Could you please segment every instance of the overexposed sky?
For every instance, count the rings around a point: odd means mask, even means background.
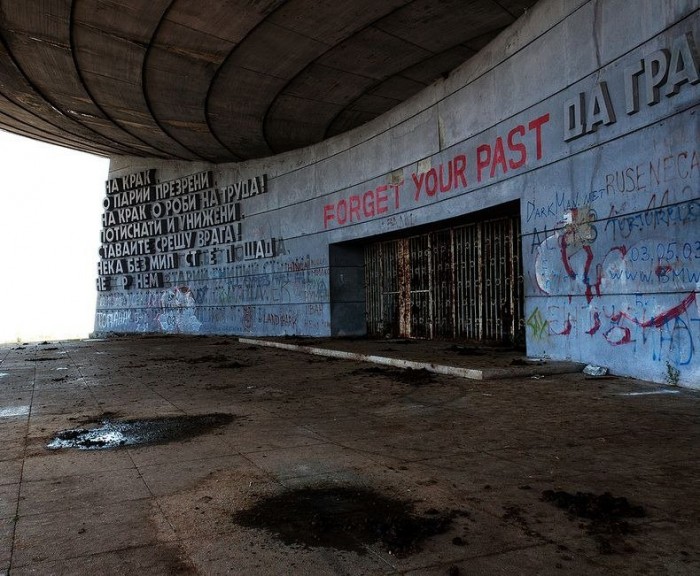
[[[108,175],[109,159],[77,152],[24,138],[0,130],[0,342],[36,341],[87,337],[93,329],[96,298],[95,277],[96,279],[104,183]]]

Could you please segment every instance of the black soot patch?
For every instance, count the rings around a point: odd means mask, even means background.
[[[210,414],[202,415],[162,417],[150,419],[136,419],[115,421],[107,419],[101,421],[100,425],[92,428],[82,428],[60,431],[46,447],[50,449],[75,448],[85,450],[111,449],[129,446],[153,445],[185,440],[203,434],[232,422],[233,416],[229,414]]]
[[[440,513],[434,510],[425,516],[420,516],[415,513],[412,502],[390,498],[365,488],[339,487],[321,487],[296,489],[263,499],[249,509],[233,514],[233,522],[244,527],[266,530],[288,545],[331,548],[364,554],[367,546],[380,542],[391,554],[401,557],[420,551],[423,540],[447,531],[458,512]]]
[[[630,518],[642,518],[646,516],[646,510],[640,505],[631,505],[626,497],[615,497],[608,492],[598,495],[588,492],[578,492],[574,494],[563,491],[545,490],[542,494],[542,500],[551,503],[557,507],[566,511],[572,520],[576,518],[589,520],[584,529],[597,541],[600,553],[607,554],[625,552],[634,552],[632,548],[625,544],[623,537],[634,531],[635,527],[626,520]]]

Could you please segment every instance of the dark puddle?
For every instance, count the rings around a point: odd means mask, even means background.
[[[588,520],[588,524],[584,526],[587,532],[596,539],[601,553],[607,554],[634,551],[624,543],[623,535],[632,533],[636,527],[626,520],[632,518],[642,518],[646,516],[646,510],[640,505],[631,505],[626,497],[616,497],[607,492],[601,495],[597,495],[587,492],[578,492],[574,494],[563,491],[546,490],[542,494],[542,500],[546,501],[567,512],[572,520],[577,518]]]
[[[405,369],[374,367],[362,368],[353,371],[352,375],[369,376],[383,376],[404,384],[416,386],[426,385],[434,382],[434,374],[425,369],[413,369],[409,368]]]
[[[344,487],[324,487],[296,489],[264,499],[249,509],[235,513],[232,520],[237,524],[249,528],[262,529],[271,533],[287,545],[330,548],[364,554],[367,546],[379,543],[392,554],[402,557],[419,551],[424,540],[447,531],[458,512],[441,513],[432,509],[422,517],[415,513],[412,502],[389,498],[369,489]]]
[[[105,417],[97,427],[72,429],[59,432],[46,447],[51,449],[75,448],[85,450],[98,450],[134,446],[161,444],[189,439],[203,434],[232,422],[233,416],[229,414],[211,414],[207,415],[181,416],[116,421]]]

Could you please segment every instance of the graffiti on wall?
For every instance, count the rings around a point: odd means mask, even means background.
[[[532,310],[526,320],[530,336],[537,343],[559,336],[599,338],[611,347],[631,346],[648,350],[652,359],[681,367],[690,365],[700,344],[700,198],[697,191],[700,178],[700,150],[688,148],[605,173],[596,177],[596,191],[579,196],[557,193],[552,201],[541,207],[531,200],[526,203],[524,218],[533,230],[525,244],[531,255],[532,268],[528,272],[529,281],[538,294],[557,298]],[[561,214],[562,218],[548,229],[552,214]]]
[[[198,332],[202,324],[196,317],[195,312],[195,300],[192,291],[188,286],[176,286],[163,292],[160,303],[162,311],[156,318],[158,324],[164,332],[173,333],[194,333]]]
[[[522,216],[524,225],[523,252],[528,256],[526,274],[532,299],[526,317],[529,342],[540,351],[553,350],[555,354],[580,357],[607,350],[620,362],[666,364],[698,374],[696,352],[700,344],[700,153],[697,147],[697,119],[691,101],[700,84],[700,62],[692,31],[668,39],[666,46],[643,55],[628,66],[611,67],[608,74],[601,72],[587,90],[580,91],[564,103],[563,142],[585,142],[585,137],[606,130],[683,94],[691,98],[689,112],[654,126],[633,138],[645,138],[647,155],[620,140],[580,156],[568,170],[586,183],[578,191],[575,184],[534,194],[523,201]],[[619,159],[632,158],[626,165]],[[628,349],[636,353],[621,356]]]
[[[248,334],[278,332],[284,334],[309,330],[313,332],[326,332],[330,327],[328,302],[330,297],[328,282],[329,267],[327,258],[313,258],[308,254],[304,256],[251,260],[203,268],[196,274],[173,269],[164,273],[164,282],[170,287],[160,290],[115,290],[98,293],[96,329],[100,331],[146,332],[155,330],[170,333],[197,333],[207,326],[216,326],[218,330],[226,330]],[[279,245],[285,253],[284,241],[280,239]]]

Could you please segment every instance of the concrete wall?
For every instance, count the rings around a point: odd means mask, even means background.
[[[530,355],[566,358],[608,366],[616,373],[700,388],[700,159],[698,154],[699,0],[670,2],[610,0],[544,0],[474,58],[440,82],[374,122],[310,148],[258,161],[224,165],[202,165],[123,158],[112,160],[105,232],[119,220],[162,218],[163,233],[153,245],[128,245],[105,238],[95,327],[97,333],[154,331],[275,335],[359,334],[364,330],[364,302],[361,248],[343,243],[441,221],[519,199],[522,219],[527,348]],[[226,230],[178,218],[172,211],[184,207],[205,211],[215,201],[239,205],[239,217],[229,209]],[[140,184],[121,177],[155,169],[146,209],[117,214],[112,206],[144,200],[119,189]],[[168,182],[211,170],[210,190],[189,194]],[[148,251],[141,260],[107,257],[122,249]],[[234,191],[264,180],[264,188],[247,197]],[[177,262],[154,257],[169,253],[178,255]]]

